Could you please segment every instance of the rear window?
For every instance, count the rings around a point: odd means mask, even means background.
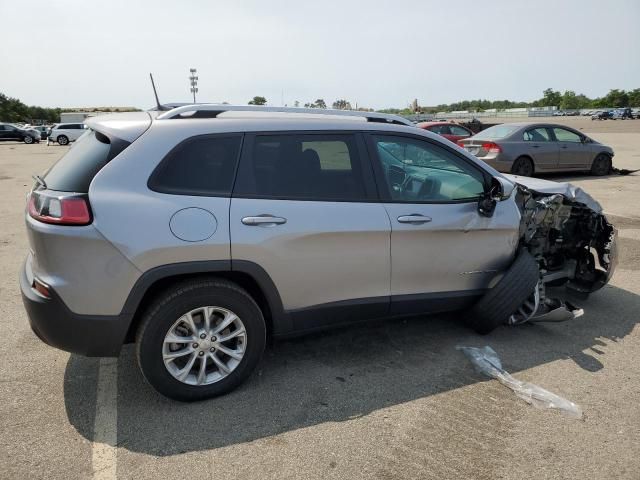
[[[48,170],[44,177],[48,189],[60,191],[87,193],[92,179],[114,156],[121,152],[128,143],[120,140],[116,143],[123,145],[115,147],[106,136],[98,132],[90,131],[81,137],[63,157]]]
[[[489,140],[500,139],[504,138],[510,135],[516,131],[520,127],[511,125],[496,125],[482,131],[475,135],[474,139],[485,139]]]
[[[206,135],[191,138],[180,144],[166,156],[154,172],[149,181],[149,186],[152,190],[164,193],[188,195],[230,195],[240,148],[241,135],[218,136]]]

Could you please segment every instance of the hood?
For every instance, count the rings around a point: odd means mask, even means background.
[[[515,183],[523,186],[532,191],[543,194],[561,194],[569,200],[583,204],[597,213],[602,213],[602,207],[597,201],[582,189],[567,182],[555,182],[536,178],[520,176],[508,174],[503,174],[504,177]]]

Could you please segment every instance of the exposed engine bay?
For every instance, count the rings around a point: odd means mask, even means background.
[[[542,321],[562,321],[578,317],[584,312],[567,301],[547,296],[547,287],[563,286],[574,294],[585,298],[591,293],[601,288],[609,281],[616,267],[617,259],[615,243],[617,230],[607,221],[598,202],[580,189],[570,184],[520,177],[510,177],[517,183],[516,202],[521,212],[520,246],[527,249],[535,258],[539,266],[540,276],[536,290],[510,318],[509,324]]]

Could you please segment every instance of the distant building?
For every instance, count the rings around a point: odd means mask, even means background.
[[[82,108],[74,109],[74,111],[65,111],[60,113],[60,123],[75,123],[84,122],[85,118],[117,112],[139,111],[140,110],[133,107],[95,107],[91,108]]]

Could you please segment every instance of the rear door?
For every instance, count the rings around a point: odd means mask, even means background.
[[[531,156],[535,163],[536,170],[552,170],[557,168],[559,156],[559,146],[553,139],[550,129],[543,127],[536,127],[525,131],[522,138],[525,149],[524,153]]]
[[[583,137],[578,133],[568,129],[560,127],[552,127],[554,137],[559,148],[559,157],[558,168],[563,169],[590,169],[593,158],[591,145],[583,142]]]
[[[246,134],[231,205],[230,222],[232,263],[251,262],[263,268],[273,281],[296,331],[361,317],[385,316],[389,306],[390,253],[390,224],[384,206],[377,200],[371,167],[363,153],[363,139],[357,134],[339,132],[331,133],[288,132],[280,134]]]
[[[370,134],[368,138],[369,150],[375,158],[376,179],[392,226],[391,245],[392,269],[391,280],[392,314],[405,314],[453,309],[468,304],[488,287],[491,280],[511,262],[518,242],[519,213],[513,201],[498,202],[494,216],[490,218],[480,216],[477,207],[478,197],[484,191],[486,179],[481,169],[439,142],[409,135]]]

